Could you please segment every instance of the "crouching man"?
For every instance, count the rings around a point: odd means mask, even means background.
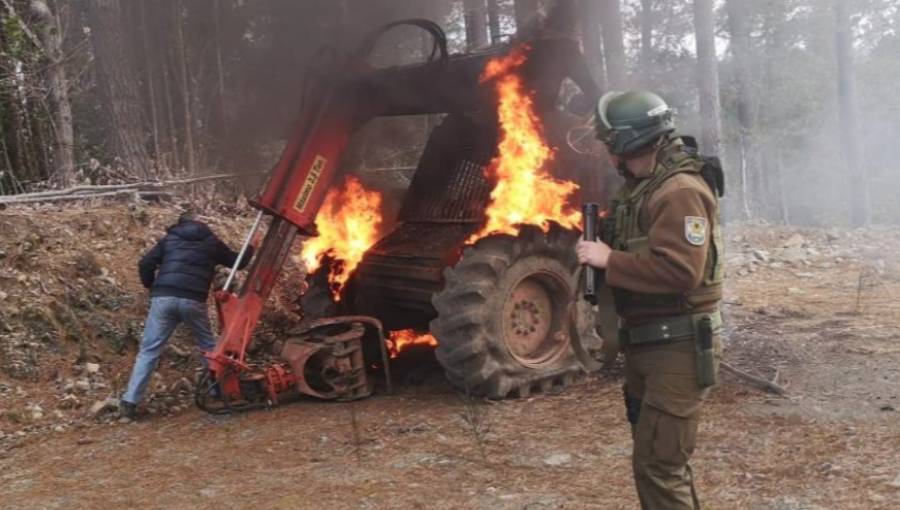
[[[142,284],[151,292],[151,303],[140,347],[126,392],[122,398],[121,415],[132,420],[136,417],[136,409],[143,399],[149,382],[166,345],[177,325],[184,322],[196,337],[200,351],[213,351],[217,342],[211,328],[206,304],[217,265],[232,267],[240,256],[222,242],[194,212],[185,212],[180,216],[177,224],[168,228],[167,233],[139,262],[139,272]],[[251,245],[238,265],[239,270],[245,268],[253,256],[254,249]]]

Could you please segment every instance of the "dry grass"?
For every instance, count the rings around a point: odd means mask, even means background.
[[[638,509],[630,474],[630,436],[621,403],[621,374],[615,370],[599,377],[584,378],[562,394],[484,404],[492,426],[483,436],[490,462],[483,462],[480,444],[460,422],[460,395],[436,373],[419,386],[406,385],[395,396],[378,396],[351,405],[310,401],[228,418],[212,418],[193,410],[171,419],[154,419],[128,426],[89,426],[0,444],[0,507],[11,509],[64,508],[68,510],[143,509],[410,509],[449,510]],[[865,231],[826,245],[822,259],[802,268],[767,269],[729,282],[729,358],[741,367],[771,378],[777,373],[790,392],[788,399],[769,396],[727,380],[715,390],[706,412],[695,462],[699,489],[707,510],[894,510],[900,507],[900,415],[877,408],[900,397],[900,305],[894,296],[900,295],[900,239],[895,232]],[[98,260],[127,290],[136,289],[131,265],[147,241],[134,235],[126,244],[110,241],[120,265],[107,264],[105,256],[112,248],[99,249]],[[752,247],[775,248],[796,231],[780,229],[749,229],[742,233]],[[42,236],[50,242],[73,222],[100,221],[63,211],[48,213]],[[50,306],[36,283],[14,292],[16,300],[35,293],[35,302]],[[166,223],[167,215],[151,210],[146,232],[157,233]],[[572,462],[551,468],[543,461],[558,452],[572,455]],[[863,281],[858,314],[855,303],[861,270],[869,271]],[[66,254],[51,252],[49,259],[65,268]],[[72,361],[62,357],[47,364],[64,370]],[[803,232],[816,243],[826,243],[823,232]],[[139,301],[126,311],[140,317],[145,311]],[[2,212],[3,228],[21,221]],[[222,226],[226,237],[240,233],[240,221],[234,228]],[[113,365],[127,371],[131,359],[123,357]],[[62,288],[40,273],[50,291]],[[27,388],[41,396],[38,384]]]
[[[195,412],[171,420],[71,433],[11,451],[0,463],[4,500],[10,509],[49,507],[77,509],[116,509],[136,494],[153,494],[153,498],[139,497],[139,508],[181,508],[402,509],[637,508],[630,481],[628,428],[621,416],[617,380],[583,380],[565,395],[499,403],[490,409],[497,423],[489,467],[478,461],[477,447],[458,425],[458,396],[435,381],[430,389],[406,390],[394,397],[376,397],[360,404],[360,412],[378,419],[365,432],[372,445],[363,465],[358,462],[353,443],[338,440],[344,433],[330,425],[347,419],[343,406],[309,403],[217,421]],[[739,387],[725,385],[716,393],[701,431],[701,445],[695,460],[698,484],[709,509],[776,509],[769,504],[785,497],[833,510],[893,510],[898,489],[888,485],[900,471],[895,453],[900,446],[900,433],[895,422],[841,424],[808,422],[800,418],[751,414],[741,408],[762,398]],[[542,460],[556,451],[573,454],[572,465],[550,468]],[[416,433],[400,432],[422,422],[428,426]],[[84,435],[95,441],[81,447],[75,442]]]

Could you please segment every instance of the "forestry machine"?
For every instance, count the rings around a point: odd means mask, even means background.
[[[385,347],[385,331],[408,329],[432,333],[438,342],[436,357],[452,383],[465,391],[494,398],[521,396],[567,383],[579,368],[580,351],[570,337],[580,335],[589,350],[600,350],[600,339],[594,333],[594,309],[582,301],[573,313],[566,312],[578,283],[579,268],[572,248],[580,232],[555,225],[546,232],[537,227],[523,227],[518,235],[490,235],[468,246],[465,241],[483,225],[492,186],[483,172],[497,151],[498,135],[495,92],[478,80],[488,61],[511,50],[499,44],[484,52],[449,56],[444,32],[434,23],[423,20],[407,20],[386,25],[368,37],[354,54],[310,73],[304,90],[299,121],[260,195],[250,203],[260,211],[241,251],[246,251],[266,215],[271,216],[266,235],[239,290],[231,292],[235,267],[223,289],[215,293],[222,331],[215,351],[206,354],[209,366],[197,387],[196,404],[209,413],[224,413],[274,405],[301,394],[326,399],[350,400],[365,397],[373,390],[366,371],[374,366],[384,369],[390,392],[389,360]],[[352,135],[376,116],[443,115],[443,120],[432,132],[405,197],[394,230],[370,248],[336,301],[320,272],[308,277],[311,287],[301,301],[307,319],[284,340],[280,363],[262,367],[252,365],[247,358],[248,344],[296,238],[317,236],[315,219],[327,193],[337,179],[339,161]],[[427,31],[435,40],[430,59],[420,65],[375,69],[365,63],[381,36],[399,25],[412,25]],[[570,169],[584,162],[561,152],[554,160]],[[568,317],[575,317],[574,334],[567,334]],[[577,117],[559,112],[572,126]],[[552,121],[547,123],[547,137],[553,139]],[[557,129],[565,140],[568,127]]]

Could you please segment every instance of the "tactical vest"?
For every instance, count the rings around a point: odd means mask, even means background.
[[[722,285],[724,274],[724,244],[720,225],[718,197],[724,193],[721,170],[716,159],[698,157],[694,140],[685,136],[684,139],[675,139],[659,151],[655,168],[649,177],[622,187],[613,199],[610,210],[611,214],[605,222],[603,239],[614,249],[637,254],[641,257],[651,257],[648,236],[649,227],[643,220],[647,219],[646,205],[651,195],[668,179],[680,173],[692,173],[701,175],[710,187],[716,203],[716,210],[712,219],[712,237],[707,244],[709,250],[701,286],[684,294],[652,294],[638,293],[620,289],[614,289],[616,307],[620,315],[627,316],[629,311],[640,310],[661,316],[684,314],[689,314],[699,309],[705,311],[713,307],[722,297]]]

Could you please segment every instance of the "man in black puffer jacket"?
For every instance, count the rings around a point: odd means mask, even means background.
[[[206,224],[199,221],[196,212],[186,212],[180,216],[178,224],[169,228],[166,235],[139,261],[139,271],[142,284],[151,292],[151,305],[140,347],[127,390],[122,399],[121,415],[132,420],[135,416],[136,406],[143,400],[146,389],[164,348],[177,325],[183,321],[196,337],[201,351],[208,352],[215,348],[216,340],[211,329],[206,303],[217,265],[232,267],[240,256],[219,240]],[[239,264],[238,269],[246,268],[255,250],[251,245]]]

